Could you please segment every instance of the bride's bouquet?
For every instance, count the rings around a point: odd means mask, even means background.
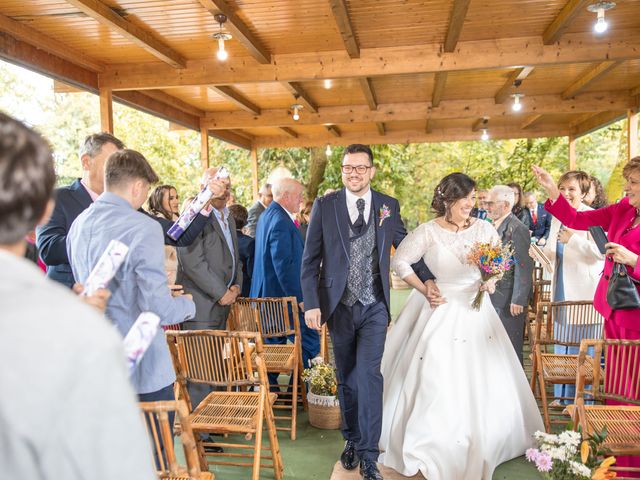
[[[504,245],[500,242],[496,243],[486,242],[476,242],[471,247],[467,257],[468,263],[474,265],[479,268],[481,275],[483,285],[490,280],[495,278],[499,279],[514,265],[513,255],[513,251],[509,245]],[[485,291],[481,289],[476,295],[472,303],[472,308],[477,311],[480,309],[484,296]]]

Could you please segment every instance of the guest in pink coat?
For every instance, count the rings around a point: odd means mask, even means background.
[[[578,230],[586,230],[590,226],[600,225],[607,233],[608,239],[604,269],[594,295],[594,307],[605,317],[605,337],[609,339],[619,339],[636,340],[640,339],[640,309],[613,310],[606,301],[608,282],[615,262],[625,265],[630,277],[640,281],[640,262],[638,261],[640,253],[640,219],[640,156],[635,156],[623,168],[623,176],[626,181],[624,189],[626,196],[618,203],[596,210],[578,212],[560,195],[557,187],[550,174],[540,167],[532,167],[539,182],[549,195],[544,208],[560,220],[563,224]],[[617,466],[627,466],[640,467],[640,457],[618,457]],[[635,286],[640,290],[640,285]]]

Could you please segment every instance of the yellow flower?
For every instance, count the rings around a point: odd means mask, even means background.
[[[587,441],[583,441],[580,448],[581,458],[583,464],[586,464],[589,456],[590,451],[590,447]]]
[[[592,476],[592,480],[608,480],[616,478],[617,476],[616,472],[610,472],[608,468],[616,462],[615,457],[611,456],[604,460],[601,464],[595,471]]]

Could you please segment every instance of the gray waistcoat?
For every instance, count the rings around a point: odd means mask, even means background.
[[[376,237],[374,221],[374,217],[372,213],[363,233],[357,236],[351,227],[350,232],[350,264],[346,288],[341,300],[342,303],[348,306],[353,306],[359,300],[364,306],[374,303],[377,299],[376,294],[380,289],[380,284],[378,254],[376,243]]]

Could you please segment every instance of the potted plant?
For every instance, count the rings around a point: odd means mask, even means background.
[[[597,459],[603,456],[607,451],[601,447],[607,433],[605,429],[599,433],[595,432],[589,439],[581,442],[581,436],[579,432],[568,430],[555,435],[539,431],[534,434],[538,447],[527,449],[526,454],[527,460],[534,463],[545,479],[554,480],[607,480],[615,477],[615,473],[609,471],[609,467],[615,462],[615,457],[609,457],[601,462]]]
[[[323,429],[339,429],[342,423],[339,401],[337,397],[337,383],[335,367],[320,361],[314,362],[311,368],[308,368],[303,371],[302,377],[308,386],[308,391],[307,396],[309,411],[309,421],[312,426]]]

